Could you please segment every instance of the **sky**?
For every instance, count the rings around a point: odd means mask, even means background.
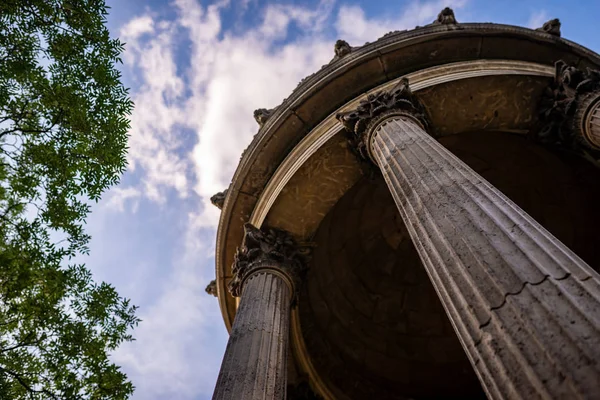
[[[110,357],[125,370],[136,387],[134,399],[210,400],[228,337],[216,299],[203,290],[215,276],[214,253],[219,210],[210,204],[209,197],[228,186],[242,153],[258,130],[252,110],[275,107],[290,94],[300,80],[331,60],[335,41],[342,38],[355,47],[373,41],[389,31],[413,28],[431,22],[445,5],[453,8],[458,22],[496,22],[537,28],[550,18],[561,18],[562,36],[600,52],[596,16],[600,14],[600,1],[545,1],[541,0],[501,1],[465,0],[441,1],[370,0],[366,1],[323,0],[267,2],[262,0],[224,0],[213,2],[194,0],[106,0],[111,8],[107,23],[112,35],[127,43],[120,70],[135,103],[129,141],[128,169],[119,185],[112,188],[94,208],[86,229],[92,236],[89,255],[85,261],[97,280],[112,283],[123,296],[140,306],[139,315],[143,320],[133,333],[136,341],[124,344]]]

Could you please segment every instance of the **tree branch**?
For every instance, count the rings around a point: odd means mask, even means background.
[[[22,386],[30,393],[37,394],[41,393],[45,394],[49,396],[55,400],[60,400],[55,394],[50,391],[46,389],[38,390],[34,389],[18,374],[1,366],[0,367],[0,372],[3,372],[17,380],[21,386]]]

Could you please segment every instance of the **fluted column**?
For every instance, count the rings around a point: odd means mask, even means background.
[[[244,243],[238,250],[233,268],[234,278],[228,287],[234,296],[242,296],[232,328],[214,393],[212,399],[225,400],[284,399],[287,385],[287,358],[289,331],[290,306],[303,271],[303,265],[293,240],[285,232],[278,230],[271,230],[264,232],[246,223]]]
[[[361,153],[370,157],[381,170],[422,261],[462,344],[489,397],[495,399],[559,398],[563,399],[600,398],[600,282],[598,274],[575,254],[499,191],[425,132],[426,120],[421,106],[404,81],[395,89],[372,96],[355,111],[338,117],[352,133]]]

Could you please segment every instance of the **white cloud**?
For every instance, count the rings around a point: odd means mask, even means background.
[[[468,0],[437,0],[439,1],[422,2],[416,1],[407,5],[397,17],[389,16],[368,19],[360,6],[349,6],[345,5],[341,6],[336,23],[336,28],[341,39],[348,41],[350,45],[355,46],[374,41],[390,31],[410,29],[430,23],[437,18],[438,13],[445,7],[451,7],[455,10],[465,6]]]
[[[175,59],[176,34],[178,28],[175,24],[163,21],[157,24],[148,14],[132,20],[121,29],[121,37],[127,44],[124,60],[126,65],[134,69],[141,85],[132,94],[135,106],[131,119],[132,128],[130,134],[128,159],[131,172],[142,167],[144,178],[140,184],[143,194],[150,199],[159,202],[164,202],[166,190],[173,189],[182,197],[187,196],[189,188],[187,173],[190,165],[179,153],[182,140],[179,128],[185,124],[185,117],[180,104],[185,87],[183,79],[179,76]]]
[[[546,10],[541,9],[536,11],[532,13],[528,21],[526,26],[532,29],[536,29],[542,27],[543,24],[550,19]]]

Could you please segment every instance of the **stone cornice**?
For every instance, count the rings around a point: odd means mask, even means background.
[[[256,272],[273,270],[286,277],[291,290],[294,296],[306,271],[305,253],[288,232],[278,229],[270,228],[262,230],[255,227],[247,222],[244,226],[244,237],[243,244],[236,251],[234,263],[232,267],[233,277],[228,286],[230,293],[237,297],[241,296],[245,280]]]
[[[585,72],[560,60],[555,63],[555,74],[553,83],[548,87],[541,97],[539,115],[542,125],[536,134],[536,138],[543,143],[574,150],[584,147],[596,150],[596,146],[587,139],[583,122],[587,115],[589,106],[600,97],[600,71],[587,68]]]
[[[368,95],[366,99],[361,101],[358,107],[352,111],[339,113],[335,116],[342,124],[348,134],[350,144],[363,159],[372,159],[369,148],[370,136],[372,129],[381,119],[392,113],[405,115],[413,119],[426,129],[428,125],[428,120],[424,108],[418,99],[412,92],[407,78],[402,78],[390,91],[380,91],[374,94]]]

